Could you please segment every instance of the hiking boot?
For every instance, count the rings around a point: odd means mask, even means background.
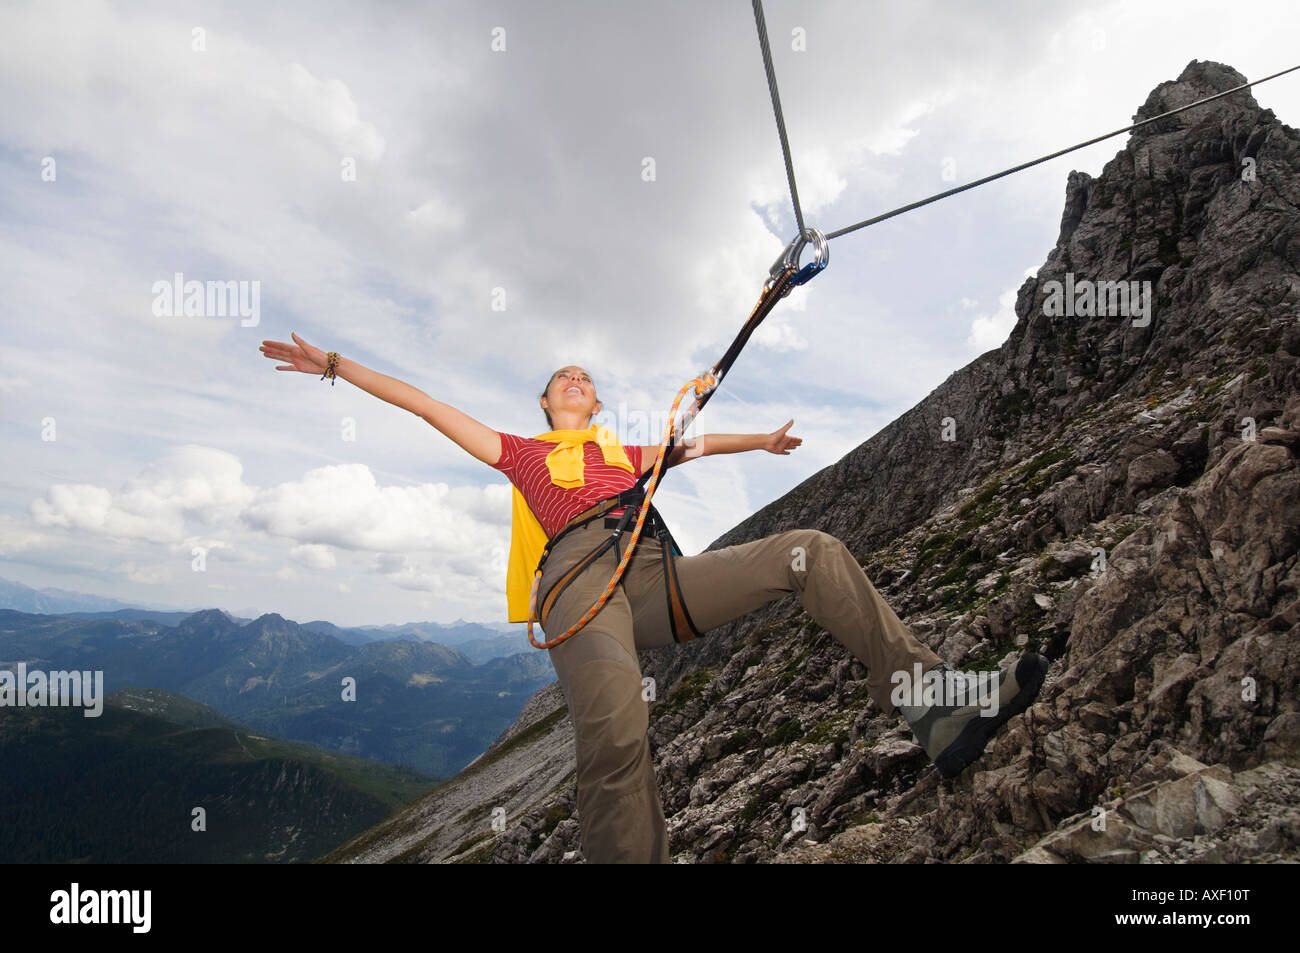
[[[1026,651],[1013,665],[994,673],[958,672],[945,663],[934,666],[923,678],[923,684],[933,684],[933,689],[925,695],[909,696],[921,700],[933,700],[933,704],[899,705],[899,709],[920,744],[945,778],[955,777],[982,754],[988,741],[1001,725],[1027,708],[1035,699],[1041,687],[1049,664],[1046,658]]]

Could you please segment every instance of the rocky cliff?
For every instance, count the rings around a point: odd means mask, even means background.
[[[682,862],[1259,861],[1300,856],[1300,714],[1297,703],[1300,566],[1300,136],[1244,91],[1138,129],[1097,178],[1070,172],[1058,241],[1037,274],[1019,289],[1016,326],[1003,346],[974,360],[868,442],[728,532],[710,550],[798,527],[820,528],[842,539],[914,633],[957,667],[985,669],[1028,647],[1053,661],[1038,703],[996,735],[981,759],[957,779],[943,782],[900,718],[884,716],[865,692],[865,670],[789,596],[695,642],[641,655],[644,670],[660,687],[649,730],[675,859]],[[574,794],[572,735],[563,698],[554,684],[538,694],[513,728],[473,766],[330,859],[507,862],[581,860]],[[1176,80],[1157,86],[1137,113],[1140,120],[1247,81],[1229,66],[1193,61]]]

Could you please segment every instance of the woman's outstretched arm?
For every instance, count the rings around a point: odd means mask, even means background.
[[[775,454],[788,455],[789,451],[802,443],[802,439],[787,435],[786,431],[793,425],[793,418],[787,424],[770,434],[705,434],[694,437],[689,443],[675,445],[666,462],[666,467],[674,466],[684,461],[715,454],[740,452],[759,449],[765,449]],[[644,470],[651,468],[659,450],[659,445],[641,447]]]
[[[422,391],[402,381],[375,371],[341,355],[334,374],[376,397],[416,414],[476,458],[490,465],[495,465],[500,459],[502,450],[500,436],[496,431],[457,409],[434,399]],[[296,370],[319,375],[324,373],[327,365],[326,353],[291,332],[296,345],[264,340],[260,349],[269,359],[290,361],[290,366],[278,366],[276,370]]]
[[[801,445],[803,439],[790,436],[785,432],[794,424],[793,418],[784,426],[769,434],[707,434],[698,439],[704,444],[701,456],[723,453],[731,453],[762,449],[781,455],[788,455],[789,451]]]

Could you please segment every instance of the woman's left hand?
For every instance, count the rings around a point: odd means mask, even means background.
[[[766,436],[762,448],[776,454],[787,455],[791,449],[799,446],[802,442],[801,438],[789,436],[785,433],[794,423],[792,418],[785,426]]]

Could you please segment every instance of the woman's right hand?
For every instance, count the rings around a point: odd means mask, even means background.
[[[267,358],[275,360],[288,361],[288,365],[276,366],[276,370],[293,370],[320,375],[324,374],[328,365],[328,359],[325,352],[309,344],[295,333],[290,333],[297,345],[274,341],[264,340],[260,349]]]

